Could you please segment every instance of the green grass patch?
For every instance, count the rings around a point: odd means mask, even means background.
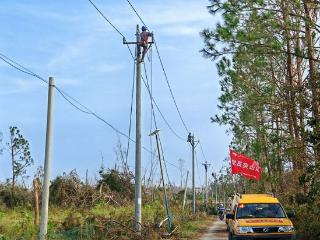
[[[199,215],[201,216],[196,216],[195,219],[182,224],[181,223],[181,228],[179,231],[180,239],[194,239],[200,234],[207,229],[208,226],[212,224],[214,218],[203,215]]]
[[[133,232],[134,220],[134,209],[132,204],[120,207],[116,207],[105,203],[98,203],[94,208],[87,209],[62,208],[50,206],[49,212],[48,231],[48,239],[62,239],[70,240],[77,239],[107,239],[113,236],[117,236],[117,239],[142,239]],[[6,209],[1,209],[0,214],[0,240],[28,240],[37,239],[38,227],[34,225],[34,214],[31,209],[23,208],[15,208],[14,210]],[[199,214],[194,217],[187,211],[183,212],[179,206],[172,206],[170,210],[174,226],[178,228],[176,235],[176,239],[188,239],[208,223],[207,218],[205,214]],[[155,201],[151,203],[144,204],[142,208],[143,232],[145,239],[160,239],[161,234],[167,231],[167,223],[164,223],[162,230],[157,227],[160,222],[166,218],[165,210],[160,201]]]

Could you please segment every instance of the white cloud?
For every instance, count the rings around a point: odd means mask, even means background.
[[[97,72],[100,73],[112,73],[117,72],[123,69],[124,67],[124,65],[120,64],[97,64],[99,65],[95,65],[91,66],[90,71],[93,71],[97,73]]]
[[[75,61],[77,62],[83,60],[81,59],[85,59],[86,48],[87,48],[92,45],[93,45],[93,39],[91,38],[85,38],[75,42],[73,41],[69,43],[66,43],[63,48],[55,51],[56,53],[52,60],[49,61],[48,66],[49,69],[55,69],[67,64],[73,63]]]
[[[4,84],[0,92],[0,95],[3,96],[9,95],[22,93],[31,92],[41,87],[42,87],[40,82],[36,80],[30,79],[22,80],[24,79],[11,79],[10,78],[9,83]]]
[[[10,89],[8,90],[1,90],[0,92],[0,96],[4,96],[16,94],[20,92],[19,90],[15,89]]]
[[[80,81],[79,81],[74,78],[62,78],[64,77],[60,78],[56,81],[59,81],[55,83],[62,86],[78,86],[80,85]]]
[[[150,29],[152,31],[159,35],[158,33],[169,36],[198,36],[202,28],[210,26],[212,23],[212,16],[208,12],[206,8],[206,3],[193,0],[194,1],[179,1],[181,0],[170,1],[164,0],[166,1],[152,1],[152,4],[148,1],[139,4],[138,1],[135,5],[136,9]],[[132,14],[127,16],[120,15],[112,17],[121,28],[126,28],[126,30],[132,29],[134,23],[141,23],[130,7],[128,7]]]
[[[29,15],[34,18],[50,19],[56,21],[65,22],[63,23],[70,22],[76,22],[80,20],[82,16],[78,14],[65,14],[60,12],[54,11],[52,10],[54,9],[50,9],[50,5],[46,5],[46,8],[40,5],[36,5],[28,3],[27,4],[23,3],[17,3],[19,4],[9,6],[7,7],[11,7],[16,12],[20,13],[24,15]]]
[[[183,25],[178,25],[168,28],[161,28],[160,32],[167,35],[176,36],[199,36],[199,27],[194,27]]]
[[[205,22],[210,20],[210,16],[206,9],[204,4],[199,4],[199,1],[175,1],[174,3],[170,1],[170,4],[162,3],[157,5],[155,4],[149,4],[144,6],[145,11],[140,13],[147,23],[153,25],[160,25],[181,24],[185,24],[199,22]]]

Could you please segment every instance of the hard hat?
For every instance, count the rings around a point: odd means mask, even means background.
[[[148,29],[144,26],[143,25],[141,29],[143,30],[141,31],[146,31]]]

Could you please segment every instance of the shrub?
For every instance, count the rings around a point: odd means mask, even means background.
[[[98,194],[93,186],[87,185],[81,182],[80,178],[75,170],[73,170],[68,174],[64,174],[55,178],[52,182],[50,188],[50,203],[58,206],[67,207],[92,207],[97,199],[97,194]]]
[[[6,184],[1,184],[0,187],[0,205],[4,204],[7,207],[11,207],[9,208],[20,206],[27,207],[31,207],[33,203],[33,197],[32,192],[31,192],[27,189],[21,186],[17,186],[16,185],[14,194],[12,197],[11,186],[12,185]]]
[[[131,172],[127,173],[123,172],[119,172],[118,170],[114,169],[109,169],[105,172],[100,170],[100,175],[101,179],[99,180],[98,187],[100,187],[102,183],[103,184],[107,185],[111,191],[117,192],[117,193],[121,194],[121,198],[130,199],[131,201],[134,197],[134,187],[132,182],[133,176]]]
[[[297,205],[294,207],[296,215],[295,219],[294,220],[299,232],[310,239],[320,239],[320,197],[318,197],[314,202]]]

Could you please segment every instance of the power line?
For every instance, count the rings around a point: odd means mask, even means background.
[[[60,88],[55,85],[56,86],[54,86],[62,97],[70,104],[78,110],[84,113],[93,115],[94,116],[102,121],[114,130],[114,131],[123,136],[134,142],[136,142],[135,141],[125,134],[123,133],[94,112],[79,102],[79,101],[72,97]],[[1,53],[0,54],[0,59],[1,59],[9,65],[15,69],[26,74],[33,76],[39,79],[47,84],[49,84],[47,80],[37,74],[36,74],[27,68],[25,67]],[[72,102],[78,103],[77,104],[84,108],[85,110],[82,109]]]
[[[152,53],[152,46],[151,44],[150,53],[151,62],[150,67],[150,84],[148,83],[149,84],[150,88],[151,94],[153,93],[153,70]],[[153,121],[154,111],[153,106],[152,99],[150,99],[150,133],[154,130],[153,127]],[[150,160],[151,160],[150,163],[151,163],[150,174],[152,174],[153,160],[154,160],[153,156],[149,156],[151,157]],[[149,138],[150,148],[152,151],[153,149],[152,138]],[[148,78],[147,81],[148,82]]]
[[[142,78],[145,86],[146,86],[146,87],[148,91],[149,95],[157,109],[160,114],[160,115],[168,127],[174,135],[178,138],[183,141],[185,141],[185,139],[178,135],[176,132],[171,126],[168,122],[166,118],[164,116],[159,107],[155,101],[152,95],[151,94],[149,86],[146,82],[144,78]],[[147,75],[146,76],[147,78]]]
[[[112,23],[102,12],[91,0],[88,0],[91,4],[99,13],[114,29],[114,30],[118,32],[120,36],[121,35],[124,39],[125,37]]]
[[[180,119],[183,125],[187,132],[188,134],[190,131],[188,129],[180,111],[176,101],[170,84],[168,78],[167,74],[165,70],[159,50],[157,46],[156,40],[154,38],[154,42],[156,49],[157,53],[162,69],[163,72],[165,77],[166,81],[168,87],[172,98],[177,111]],[[144,26],[147,26],[143,20],[140,15],[134,7],[129,0],[127,0],[132,9],[140,20]]]
[[[55,87],[63,98],[74,107],[78,110],[82,112],[87,114],[92,115],[98,119],[103,122],[107,125],[113,130],[117,133],[125,137],[131,141],[134,142],[136,142],[128,136],[127,135],[116,128],[111,124],[96,113],[90,109],[79,102],[79,101],[72,97],[70,95],[63,91],[59,88],[55,86]],[[70,99],[75,102],[82,107],[86,109],[86,111],[81,109],[71,102]]]
[[[151,98],[150,99],[150,127],[149,131],[150,133],[154,131],[153,126],[153,117],[154,117],[155,127],[156,130],[157,128],[156,120],[154,116],[154,115],[153,104]],[[148,167],[150,163],[151,164],[150,173],[148,181],[151,177],[151,174],[153,174],[153,170],[154,158],[155,160],[154,156],[150,155],[150,162],[147,163],[147,165]],[[149,85],[149,80],[147,77],[147,84],[150,86],[151,90],[151,95],[152,93],[152,63],[151,65],[151,76],[150,83]],[[150,149],[153,150],[152,138],[150,136],[149,139]],[[152,52],[152,47],[150,49]],[[152,54],[151,57],[152,59]],[[146,72],[146,69],[145,70]],[[147,170],[147,167],[146,168]]]
[[[195,150],[195,158],[197,169],[197,174],[198,172],[197,176],[198,174],[199,184],[201,185],[200,173],[199,169],[197,156],[197,152]]]
[[[64,99],[76,109],[81,112],[86,114],[91,115],[98,119],[107,125],[114,131],[130,140],[131,142],[136,143],[135,140],[132,139],[128,136],[116,128],[111,124],[93,111],[92,110],[81,103],[76,99],[70,95],[60,88],[55,85],[54,87]],[[49,85],[48,81],[47,81],[42,77],[25,67],[13,60],[1,53],[0,54],[0,59],[2,60],[15,69],[19,71],[37,78]],[[143,146],[142,148],[146,151],[153,155],[156,155],[151,151]],[[169,164],[177,168],[179,168],[177,166],[167,161],[165,161]],[[79,106],[75,105],[78,104]]]
[[[170,180],[167,168],[165,159],[164,154],[164,152],[161,141],[160,137],[158,134],[159,139],[160,147],[162,154],[162,158],[164,162],[164,164],[166,175],[168,180],[168,184],[171,185],[172,185]]]
[[[155,40],[155,44],[157,53],[166,81],[168,87],[172,98],[174,102],[177,111],[180,119],[182,122],[187,132],[189,132],[189,131],[184,120],[183,121],[182,115],[180,111],[176,101],[170,84],[162,61],[158,47]],[[185,141],[185,139],[178,135],[173,129],[163,115],[155,101],[150,91],[149,86],[150,85],[146,84],[145,80],[142,78],[145,85],[146,86],[150,96],[151,100],[151,104],[154,103],[161,116],[166,124],[176,137],[183,141]],[[91,0],[88,0],[92,5],[107,22],[125,39],[125,37],[112,23],[102,12]],[[144,26],[147,26],[137,11],[134,7],[129,0],[127,0],[128,3],[131,7]],[[127,45],[128,49],[133,60],[135,60],[135,59],[131,50],[129,46]],[[131,136],[125,136],[132,141],[134,141],[129,137]],[[173,164],[168,163],[171,165],[178,168],[178,167]],[[149,149],[148,151],[152,154],[152,153]],[[154,113],[153,111],[153,115],[155,119]],[[152,107],[153,109],[153,104]]]
[[[125,137],[131,141],[135,143],[135,141],[125,134],[116,128],[114,126],[87,107],[85,106],[73,97],[71,96],[60,88],[55,85],[56,86],[54,86],[62,97],[70,104],[79,111],[80,111],[87,114],[92,115],[107,125],[117,133]],[[0,59],[1,59],[9,65],[15,69],[26,74],[33,76],[39,79],[47,84],[50,84],[45,79],[37,74],[36,74],[27,68],[16,62],[11,59],[3,54],[0,53]],[[147,151],[151,152],[151,151],[145,148],[143,148]]]
[[[207,162],[207,159],[204,153],[202,146],[201,141],[199,141],[201,152],[203,157],[206,162]]]
[[[158,129],[157,123],[156,119],[153,105],[152,88],[153,71],[152,70],[152,48],[150,48],[151,50],[151,57],[150,78],[150,84],[147,72],[145,62],[144,65],[144,71],[146,80],[146,84],[149,91],[149,95],[151,108],[151,117],[150,132],[152,132],[152,123],[154,122],[155,128]],[[161,138],[158,134],[159,142],[159,143],[161,150],[162,158],[164,165],[169,186],[170,185],[172,185],[169,177],[166,163],[175,167],[177,167],[171,163],[170,163],[165,160],[164,153],[162,146]],[[150,137],[150,145],[152,146],[152,142]],[[152,149],[152,147],[150,148]],[[153,122],[152,121],[153,119]]]
[[[155,116],[153,104],[155,104],[162,117],[163,117],[165,122],[166,122],[169,127],[169,129],[173,130],[164,117],[159,108],[156,104],[154,98],[153,100],[152,91],[152,85],[149,85],[152,84],[152,77],[153,79],[152,72],[152,54],[151,57],[151,80],[150,84],[149,84],[149,80],[147,72],[145,62],[144,65],[144,71],[146,80],[146,82],[142,76],[142,78],[147,89],[149,94],[151,106],[151,115],[152,113],[151,120],[151,126],[152,124],[152,115],[156,130],[158,128],[156,118]],[[160,136],[158,136],[161,149],[162,155],[167,177],[168,179],[169,185],[171,185],[170,179],[168,173],[166,163],[177,168],[178,168],[177,166],[165,160],[164,156],[164,152],[163,150]]]
[[[165,77],[166,81],[168,87],[175,106],[178,113],[180,119],[186,131],[189,133],[189,131],[183,118],[176,101],[170,84],[162,61],[158,47],[155,40],[154,39],[158,57]],[[153,106],[152,102],[153,102],[160,114],[162,118],[166,124],[176,137],[183,141],[185,141],[185,139],[180,136],[175,132],[166,119],[160,110],[153,97],[151,92],[149,88],[149,84],[145,82],[144,78],[142,78],[145,85],[146,86],[151,99],[152,108],[153,110]],[[120,32],[102,12],[91,0],[88,0],[104,19],[122,36],[125,41],[125,36]],[[129,0],[127,0],[128,3],[131,7],[144,26],[147,26],[139,14]],[[133,60],[135,60],[135,59],[131,50],[129,46],[127,45],[128,49]],[[171,165],[177,168],[179,168],[177,166],[168,162]],[[130,137],[131,136],[125,136],[129,139],[134,142]],[[154,110],[153,115],[155,121],[155,119]],[[149,149],[148,151],[152,154],[153,154]]]
[[[66,101],[78,110],[82,112],[87,114],[91,114],[91,112],[89,111],[84,110],[80,108],[71,101],[70,102],[69,98],[76,102],[80,105],[83,106],[74,99],[62,90],[56,86],[54,86],[54,87]]]
[[[102,12],[91,0],[88,0],[91,4],[98,12],[111,26],[118,34],[122,36],[123,39],[125,39],[124,33],[123,35],[118,28],[117,29],[113,23],[112,25],[112,23]],[[132,58],[135,59],[133,54],[129,46],[127,44],[127,47],[130,53]]]
[[[133,74],[132,87],[131,96],[130,113],[129,122],[128,135],[130,139],[131,136],[131,132],[132,120],[133,104],[134,93],[135,81],[135,71],[136,65],[134,61],[133,68]],[[128,139],[126,155],[126,165],[127,163],[129,150],[130,144],[130,140]]]
[[[180,111],[174,96],[166,73],[161,57],[158,49],[156,41],[154,40],[155,45],[158,57],[164,74],[168,88],[169,88],[171,96],[174,102],[176,109],[184,127],[188,134],[190,132],[187,127],[185,122],[182,117],[182,115]]]
[[[183,118],[180,110],[177,103],[173,93],[172,88],[169,81],[161,56],[155,39],[154,38],[154,42],[156,49],[158,57],[164,76],[172,98],[176,109],[178,113],[180,119],[184,127],[188,134],[190,132]],[[133,5],[129,0],[127,0],[128,3],[134,12],[140,20],[143,25],[147,27],[146,23],[144,22],[142,18]],[[165,119],[164,119],[169,128],[179,139],[183,140],[185,139],[181,137],[176,134],[176,133],[171,127]],[[206,158],[201,144],[200,142],[201,152],[202,154],[205,160],[206,160]],[[154,100],[151,94],[150,93],[148,86],[147,88],[148,90],[151,98],[153,102]],[[159,109],[156,103],[154,102],[158,110],[160,110]],[[162,118],[164,118],[161,112],[159,111]],[[197,170],[198,168],[198,162],[197,164]],[[199,169],[198,172],[199,174]],[[200,176],[199,179],[200,181]]]
[[[54,86],[62,97],[70,104],[75,108],[83,113],[92,115],[109,126],[111,128],[117,133],[125,137],[130,141],[134,142],[135,144],[135,141],[125,134],[119,130],[117,129],[111,124],[94,112],[79,102],[79,101],[72,97],[61,89],[56,86]],[[16,62],[6,56],[2,54],[1,54],[0,58],[5,62],[17,70],[18,70],[24,73],[35,77],[48,84],[48,81]],[[125,39],[125,37],[112,23],[102,12],[91,0],[88,0],[91,4],[99,13],[117,32],[120,35]],[[163,115],[158,106],[151,95],[150,95],[152,100],[156,106],[161,116],[171,131],[180,139],[184,141],[184,138],[180,137],[173,129]],[[133,59],[134,59],[134,57],[131,50],[127,44],[130,53]],[[177,168],[179,168],[177,166],[167,161],[164,161],[171,165]],[[84,110],[79,107],[75,104],[72,102],[76,102],[78,105],[87,110]],[[144,147],[143,146],[144,149],[152,154],[154,154],[152,152]],[[144,80],[144,82],[150,94],[150,91]],[[131,3],[128,1],[132,7],[133,7]],[[136,12],[135,10],[136,14],[139,14]],[[140,18],[142,21],[141,17]]]
[[[143,25],[147,27],[147,26],[143,20],[134,7],[129,0],[127,0],[127,1],[135,13],[142,23]]]
[[[152,122],[152,117],[153,115],[154,125],[155,123],[155,128],[158,129],[156,120],[153,105],[152,89],[152,85],[150,87],[150,84],[152,84],[152,77],[153,77],[152,72],[152,57],[151,60],[151,81],[149,85],[149,83],[148,74],[147,76],[146,66],[144,62],[144,71],[145,75],[147,82],[146,80],[147,85],[146,87],[148,88],[151,105],[151,120]],[[164,154],[164,153],[161,140],[160,135],[158,135],[159,143],[162,155],[162,157],[166,174],[168,180],[168,184],[172,186],[169,176],[165,159]],[[161,159],[161,154],[160,157]]]
[[[15,69],[26,74],[30,75],[39,79],[44,82],[44,83],[49,84],[49,82],[43,78],[33,72],[27,68],[23,66],[11,59],[5,55],[1,53],[0,54],[0,59],[1,59],[9,65]]]

